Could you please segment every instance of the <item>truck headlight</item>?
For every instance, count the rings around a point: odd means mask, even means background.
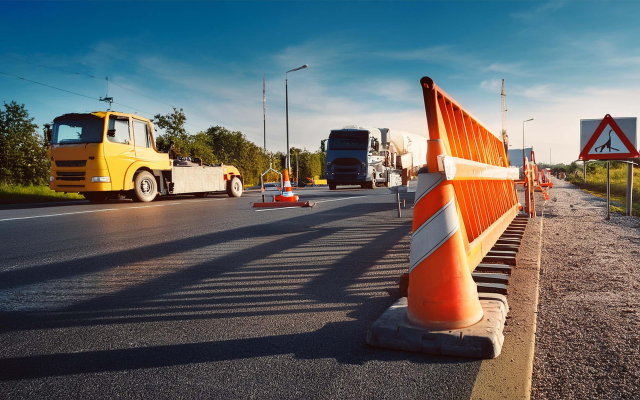
[[[52,176],[50,176],[50,180],[49,178],[50,182],[52,182],[56,179]]]
[[[91,182],[98,183],[109,183],[110,181],[110,177],[108,176],[95,176],[97,177],[92,177]]]

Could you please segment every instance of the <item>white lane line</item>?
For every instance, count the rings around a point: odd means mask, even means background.
[[[293,207],[287,207],[273,208],[257,209],[254,211],[258,212],[267,211],[272,211],[290,209],[298,209],[303,207],[295,206],[291,206]]]
[[[336,201],[352,199],[357,198],[368,197],[370,197],[366,195],[363,195],[359,196],[354,196],[342,198],[326,200],[324,200],[314,201],[317,203],[331,202]]]
[[[363,195],[361,196],[354,196],[342,198],[327,200],[314,201],[310,200],[310,202],[320,203],[337,201],[346,200],[365,197],[369,197],[370,196]],[[260,209],[254,210],[258,212],[266,211],[270,211],[288,209],[297,209],[302,207],[282,207],[280,208],[270,208]]]
[[[210,200],[193,200],[195,201],[181,202],[169,202],[162,204],[157,204],[142,206],[133,207],[111,208],[95,210],[80,211],[63,213],[32,216],[20,217],[8,218],[4,219],[0,219],[0,222],[20,220],[61,216],[81,214],[94,213],[112,211],[127,210],[156,207],[162,207],[172,205],[187,204],[205,201],[212,201]],[[216,200],[226,200],[224,199],[213,199]]]

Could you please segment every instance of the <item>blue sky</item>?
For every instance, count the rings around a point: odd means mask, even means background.
[[[289,74],[290,132],[292,145],[315,151],[331,129],[351,124],[396,128],[427,135],[427,129],[419,79],[428,75],[495,133],[500,131],[500,79],[506,79],[508,129],[513,147],[522,147],[522,120],[534,117],[526,126],[526,144],[535,146],[538,161],[548,162],[550,147],[554,163],[575,161],[579,152],[579,119],[639,115],[640,55],[639,2],[590,1],[308,2],[113,2],[17,3],[0,1],[0,71],[94,97],[104,96],[107,91],[105,76],[116,85],[109,85],[109,94],[119,103],[136,108],[141,115],[170,112],[169,104],[186,109],[190,133],[218,124],[243,132],[251,140],[262,146],[262,74],[267,78],[267,148],[274,151],[285,151],[284,72],[307,63],[310,68]],[[39,126],[64,113],[105,109],[103,103],[0,75],[0,101],[24,103]],[[52,68],[92,75],[99,79],[61,72]],[[113,106],[117,110],[133,112],[129,107]]]

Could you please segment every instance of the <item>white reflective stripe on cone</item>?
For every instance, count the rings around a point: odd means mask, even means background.
[[[442,173],[426,173],[418,175],[418,184],[415,195],[415,199],[414,204],[416,204],[427,194],[432,190],[440,183],[445,179],[445,175]]]
[[[287,181],[284,183],[284,187],[291,187],[291,183],[288,181]]]
[[[420,226],[413,234],[411,239],[410,258],[410,265],[409,272],[411,272],[414,268],[435,251],[450,238],[452,237],[459,228],[459,224],[456,206],[453,198],[448,203]]]

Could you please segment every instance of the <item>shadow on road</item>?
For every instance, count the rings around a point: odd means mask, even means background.
[[[0,289],[15,289],[25,285],[64,282],[79,282],[96,273],[110,278],[103,285],[116,285],[118,289],[107,294],[97,295],[56,311],[10,312],[0,314],[0,333],[56,330],[72,327],[95,327],[117,324],[170,323],[176,321],[208,321],[210,329],[216,329],[217,322],[234,318],[267,318],[286,315],[313,322],[319,313],[340,313],[337,321],[325,323],[321,328],[294,334],[281,333],[263,337],[199,342],[187,341],[166,345],[26,356],[0,359],[0,381],[95,372],[120,371],[288,354],[300,359],[333,359],[343,364],[363,364],[372,360],[408,360],[418,363],[468,363],[465,359],[432,358],[424,355],[369,348],[365,343],[367,329],[397,298],[397,277],[407,269],[411,218],[388,218],[389,212],[396,209],[394,203],[365,203],[344,206],[321,212],[264,224],[228,230],[125,251],[0,273]],[[354,214],[359,216],[357,225],[348,221]],[[179,263],[186,258],[194,262],[189,265]]]

